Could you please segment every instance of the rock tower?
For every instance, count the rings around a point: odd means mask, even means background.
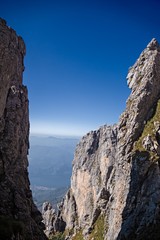
[[[21,37],[18,36],[14,30],[7,26],[5,20],[0,19],[0,240],[7,240],[13,239],[18,240],[45,240],[46,238],[43,232],[41,222],[42,218],[40,213],[33,202],[28,175],[28,159],[27,159],[29,144],[29,125],[28,102],[27,88],[22,84],[23,78],[24,65],[23,61],[26,50],[25,45]]]

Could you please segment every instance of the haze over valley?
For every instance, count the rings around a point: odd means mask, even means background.
[[[47,201],[51,202],[54,207],[56,207],[57,203],[60,202],[69,187],[70,183],[70,179],[72,170],[72,159],[73,161],[75,147],[79,140],[79,138],[69,137],[61,137],[38,135],[31,135],[30,138],[29,163],[29,172],[31,187],[33,194],[34,200],[40,210],[43,202]]]

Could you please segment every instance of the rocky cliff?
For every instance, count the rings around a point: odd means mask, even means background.
[[[127,78],[128,84],[131,89],[131,93],[127,101],[125,112],[121,115],[119,123],[113,126],[103,126],[99,130],[88,133],[77,146],[73,163],[73,171],[71,181],[71,186],[63,201],[57,218],[53,224],[54,232],[61,231],[62,235],[74,240],[78,239],[113,240],[147,240],[152,239],[156,240],[160,239],[160,47],[157,41],[153,39],[142,53],[134,65],[129,70]]]
[[[6,21],[0,18],[0,240],[7,240],[14,239],[21,240],[42,240],[47,239],[43,233],[41,223],[41,215],[33,203],[28,176],[28,161],[27,157],[29,144],[28,140],[29,132],[28,98],[27,93],[27,88],[22,83],[22,75],[24,68],[23,60],[25,53],[25,46],[22,38],[17,36],[15,31],[9,27],[6,26]]]

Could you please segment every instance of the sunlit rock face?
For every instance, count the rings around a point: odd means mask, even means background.
[[[28,138],[29,134],[28,94],[27,89],[22,82],[22,76],[24,69],[23,59],[26,51],[24,42],[21,37],[18,36],[14,30],[7,26],[5,20],[0,19],[0,230],[0,239],[29,239],[40,240],[46,239],[41,226],[41,215],[35,206],[33,202],[28,175],[28,159],[27,159],[29,144]]]
[[[84,136],[81,141],[78,145],[76,150],[74,159],[73,164],[73,169],[71,183],[71,189],[69,193],[67,193],[74,197],[70,198],[67,195],[64,201],[64,208],[63,217],[67,224],[66,228],[72,228],[77,223],[74,221],[78,220],[79,227],[83,229],[87,232],[88,230],[96,220],[101,212],[104,212],[105,207],[111,195],[112,190],[111,188],[114,171],[115,158],[117,137],[117,127],[115,126],[112,127],[104,126],[97,131],[93,131]],[[75,203],[75,212],[72,208],[73,204],[73,200]]]
[[[84,136],[77,146],[73,163],[73,169],[71,181],[71,186],[65,197],[58,214],[57,221],[64,221],[66,225],[64,233],[68,235],[68,239],[79,239],[80,236],[86,239],[125,240],[160,239],[160,164],[160,64],[160,46],[156,40],[152,39],[133,66],[129,70],[127,78],[128,85],[131,89],[131,93],[126,104],[126,110],[121,116],[118,124],[113,126],[103,126],[99,130],[91,132]],[[63,232],[63,228],[58,230]]]

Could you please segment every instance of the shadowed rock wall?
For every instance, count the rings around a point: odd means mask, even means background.
[[[24,69],[23,59],[26,51],[24,42],[21,37],[17,36],[15,31],[6,25],[6,21],[0,18],[0,239],[10,239],[14,236],[14,239],[26,239],[41,240],[46,239],[41,226],[41,215],[37,209],[33,202],[28,175],[28,159],[27,159],[29,144],[29,125],[28,102],[27,88],[22,84],[22,76]]]

